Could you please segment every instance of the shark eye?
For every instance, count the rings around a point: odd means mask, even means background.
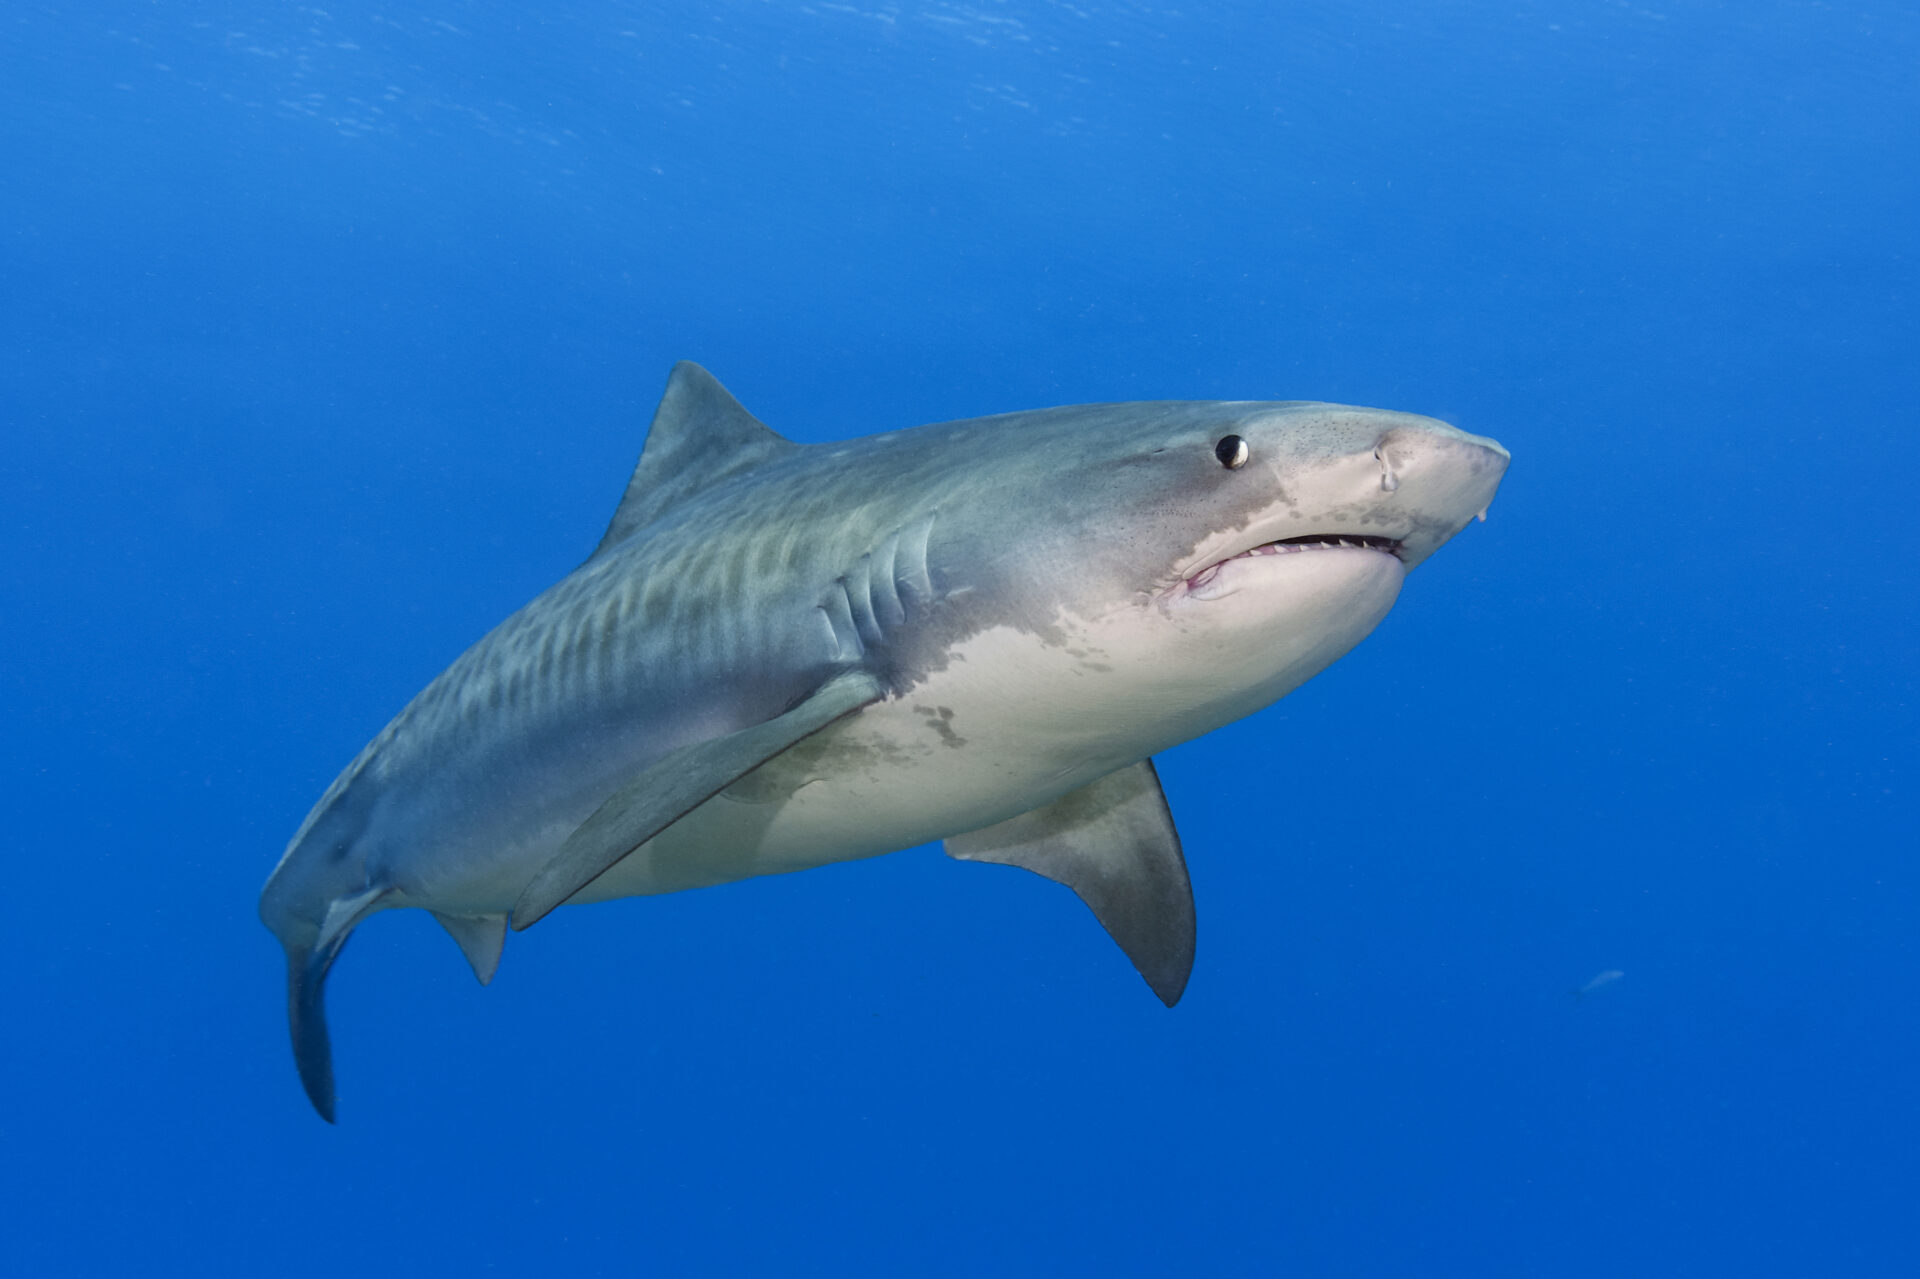
[[[1229,469],[1238,469],[1246,463],[1250,455],[1250,450],[1246,441],[1238,435],[1230,434],[1222,437],[1216,444],[1214,450],[1217,458],[1223,466]]]

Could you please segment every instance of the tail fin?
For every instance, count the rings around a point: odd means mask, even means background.
[[[332,902],[312,947],[287,949],[289,988],[289,1025],[294,1058],[305,1092],[320,1117],[330,1123],[335,1122],[335,1093],[329,1034],[325,1018],[324,987],[328,973],[354,927],[378,908],[386,889],[370,889],[360,894]]]

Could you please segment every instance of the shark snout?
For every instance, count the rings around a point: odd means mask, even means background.
[[[1494,439],[1465,432],[1441,422],[1423,418],[1415,425],[1397,425],[1382,432],[1373,452],[1386,471],[1397,475],[1414,468],[1463,468],[1476,472],[1490,468],[1503,473],[1511,455]]]
[[[1409,566],[1422,560],[1488,508],[1511,459],[1508,451],[1496,441],[1427,418],[1383,430],[1372,452],[1379,471],[1383,513],[1407,529],[1402,557]]]

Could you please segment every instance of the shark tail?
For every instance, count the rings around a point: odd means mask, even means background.
[[[289,1030],[295,1062],[305,1093],[321,1118],[334,1123],[336,1098],[329,1032],[325,1018],[324,991],[327,976],[355,926],[380,907],[388,890],[374,889],[332,903],[312,945],[287,945]]]

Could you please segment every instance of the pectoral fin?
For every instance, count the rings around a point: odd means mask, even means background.
[[[945,840],[945,850],[953,858],[1019,866],[1071,888],[1089,907],[1161,1000],[1171,1008],[1180,998],[1189,977],[1195,949],[1196,921],[1189,880],[1176,830],[1151,760],[1143,760],[1037,809],[1001,823]]]
[[[552,860],[535,876],[512,909],[512,927],[518,931],[527,928],[684,815],[746,774],[805,738],[884,696],[884,688],[874,676],[860,670],[835,677],[798,705],[775,718],[728,735],[687,746],[663,758],[618,791],[568,837]]]

